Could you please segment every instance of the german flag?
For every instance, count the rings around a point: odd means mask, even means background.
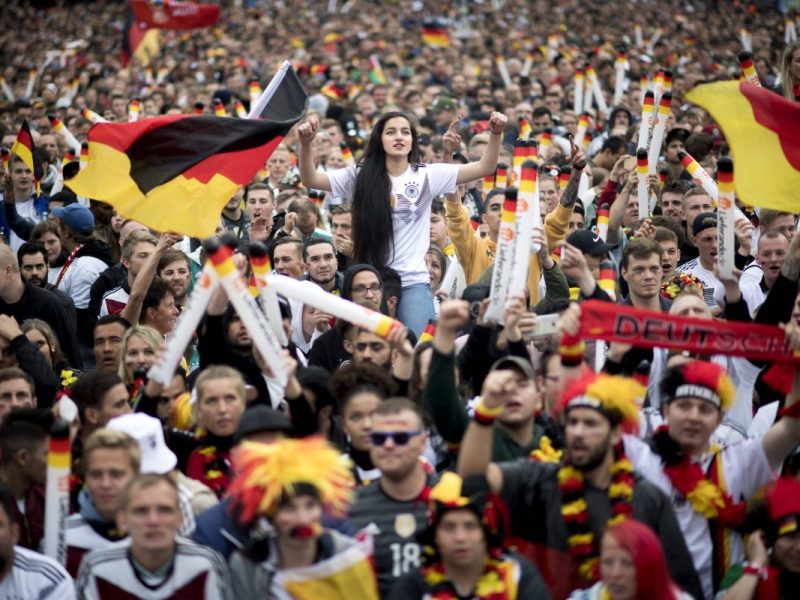
[[[130,6],[135,15],[137,20],[146,24],[148,28],[157,28],[173,30],[184,30],[208,27],[217,23],[220,15],[220,6],[216,4],[199,4],[194,2],[165,0],[157,2],[149,2],[145,0],[131,0]]]
[[[123,67],[127,66],[131,59],[136,58],[145,67],[149,65],[153,58],[157,57],[160,51],[160,31],[155,28],[148,28],[146,23],[136,20],[133,13],[129,12],[126,16],[122,34],[122,53],[121,60]]]
[[[450,44],[450,35],[448,25],[446,21],[442,19],[424,19],[422,26],[422,41],[427,45],[439,48],[448,48]]]
[[[294,70],[286,63],[274,80],[277,85],[269,87],[275,90],[258,119],[245,119],[207,115],[171,115],[124,123],[98,123],[89,130],[89,162],[85,169],[66,183],[76,194],[111,204],[119,214],[142,223],[158,231],[171,231],[195,237],[205,237],[213,234],[224,205],[240,187],[250,182],[294,124],[300,120],[306,111],[307,96]]]
[[[33,174],[36,184],[44,177],[44,171],[41,163],[36,155],[35,148],[28,121],[24,120],[16,139],[11,148],[11,154],[16,155],[21,158],[24,163]]]
[[[323,95],[334,100],[339,100],[346,97],[348,93],[346,87],[344,87],[337,82],[329,81],[320,90]]]
[[[739,199],[749,205],[794,213],[800,212],[800,198],[796,192],[800,187],[800,105],[764,88],[745,82],[726,81],[697,87],[686,95],[690,101],[708,110],[722,130],[730,146],[734,160],[737,165],[736,192]]]

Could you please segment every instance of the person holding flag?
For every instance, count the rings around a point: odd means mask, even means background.
[[[27,240],[19,229],[13,230],[10,225],[18,216],[24,218],[29,226],[42,221],[47,212],[47,198],[39,193],[38,183],[44,175],[43,168],[33,141],[30,128],[26,119],[23,124],[11,149],[10,172],[5,175],[3,193],[4,209],[0,217],[0,224],[7,241],[15,252]]]

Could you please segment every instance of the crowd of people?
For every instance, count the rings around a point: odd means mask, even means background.
[[[718,198],[685,165],[686,152],[713,178],[730,152],[724,131],[685,95],[698,84],[740,78],[739,51],[749,51],[762,86],[794,102],[800,100],[800,45],[784,3],[469,1],[221,2],[219,22],[202,30],[161,30],[137,48],[130,43],[128,2],[7,2],[0,14],[0,143],[3,151],[0,262],[0,598],[539,599],[790,599],[800,591],[800,386],[790,354],[800,351],[800,214],[738,204],[733,269],[720,269]],[[176,325],[200,295],[216,245],[172,231],[153,231],[100,199],[76,196],[69,183],[87,161],[80,151],[94,123],[195,114],[240,115],[287,58],[309,96],[308,110],[251,180],[222,206],[215,233],[283,342],[279,359],[264,354],[251,318],[217,285],[169,383],[152,374],[175,351]],[[785,340],[783,357],[684,350],[678,333],[656,344],[588,339],[582,322],[597,306],[717,329],[766,331]],[[533,147],[540,209],[526,243],[527,270],[515,290],[500,298],[512,200],[522,193],[518,154]],[[312,284],[326,299],[335,296],[391,326],[368,328],[291,294],[269,299],[254,283],[254,266],[266,252],[275,274]],[[58,521],[62,552],[45,552],[46,529],[59,517],[46,493],[50,434],[66,421],[71,431],[70,516]],[[647,91],[672,97],[656,164],[644,186],[652,211],[642,215],[636,160]],[[27,123],[39,177],[15,142]]]

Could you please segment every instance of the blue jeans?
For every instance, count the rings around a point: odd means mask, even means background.
[[[419,338],[429,320],[434,319],[435,315],[433,301],[433,296],[430,284],[426,283],[421,283],[402,288],[402,292],[397,312],[397,319],[400,321]]]

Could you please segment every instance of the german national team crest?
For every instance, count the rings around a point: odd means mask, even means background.
[[[410,182],[406,185],[404,192],[405,197],[412,201],[416,200],[420,194],[420,190],[416,183]]]
[[[394,527],[396,534],[403,538],[410,538],[416,531],[416,519],[414,515],[410,513],[396,514]]]

